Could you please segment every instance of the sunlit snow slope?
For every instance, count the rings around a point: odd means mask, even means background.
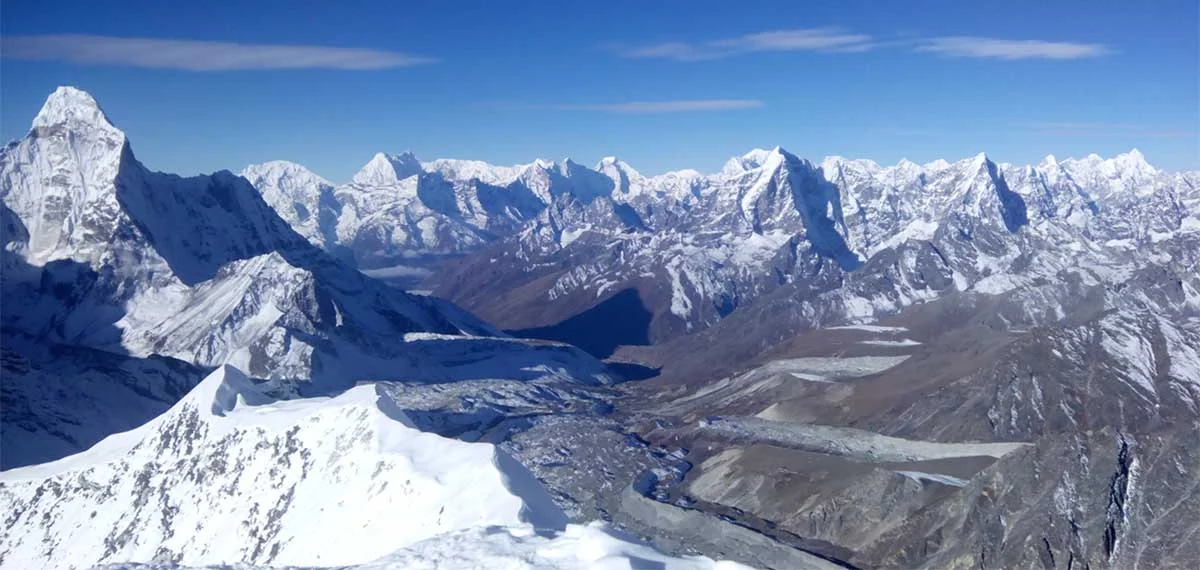
[[[470,444],[417,431],[400,412],[381,403],[373,385],[356,387],[336,397],[275,402],[257,390],[241,372],[228,366],[218,369],[164,415],[135,430],[111,436],[88,451],[53,462],[4,472],[0,477],[0,509],[9,514],[0,545],[0,561],[7,568],[78,568],[104,561],[172,561],[189,564],[246,563],[329,565],[364,563],[437,534],[479,526],[532,524],[538,528],[561,529],[567,521],[538,483],[524,468],[489,444]]]
[[[491,570],[500,568],[508,570],[635,570],[639,569],[676,570],[736,570],[749,568],[743,565],[726,561],[715,562],[705,557],[670,557],[612,531],[600,522],[586,525],[568,525],[563,532],[537,533],[530,526],[478,528],[444,534],[408,547],[369,563],[351,566],[345,570]],[[173,564],[115,564],[104,566],[104,570],[185,570]],[[265,570],[270,567],[245,567],[244,570]],[[223,567],[208,567],[204,570],[225,570]]]
[[[273,401],[236,369],[226,365],[210,375],[164,415],[135,430],[111,436],[87,451],[55,462],[7,471],[0,475],[0,510],[8,514],[0,536],[0,568],[86,568],[98,563],[133,562],[191,565],[248,564],[318,566],[365,564],[365,568],[440,568],[487,567],[544,568],[629,567],[635,562],[669,563],[668,568],[718,568],[708,559],[670,559],[645,546],[609,534],[600,526],[570,526],[538,481],[525,468],[491,444],[455,441],[420,431],[372,385],[359,386],[333,398]]]

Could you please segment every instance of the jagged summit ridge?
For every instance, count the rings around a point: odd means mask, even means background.
[[[407,287],[438,287],[437,256],[469,254],[498,242],[513,252],[521,266],[560,252],[634,239],[645,240],[616,255],[624,261],[589,260],[556,283],[548,293],[553,300],[597,277],[595,265],[612,262],[611,272],[591,294],[603,296],[634,275],[660,275],[672,282],[673,314],[689,321],[715,322],[685,296],[699,294],[721,307],[737,306],[723,291],[748,288],[747,298],[775,285],[747,285],[748,276],[778,269],[771,264],[797,264],[811,252],[850,271],[881,252],[910,243],[929,242],[941,235],[988,236],[978,244],[989,251],[980,259],[998,255],[1033,226],[1060,222],[1086,234],[1072,239],[1145,240],[1193,227],[1194,217],[1177,204],[1159,203],[1157,207],[1185,214],[1162,221],[1133,221],[1146,215],[1119,216],[1118,212],[1142,209],[1176,194],[1165,188],[1195,189],[1197,173],[1167,173],[1148,166],[1138,151],[1112,158],[1056,159],[1025,167],[1012,166],[982,152],[953,162],[939,159],[922,165],[905,159],[886,167],[869,160],[831,156],[815,163],[777,147],[755,149],[729,160],[718,174],[682,171],[647,177],[614,156],[604,157],[591,169],[572,161],[537,160],[523,165],[497,166],[478,160],[439,159],[420,163],[427,176],[381,187],[369,197],[354,187],[337,193],[345,209],[337,221],[339,245],[349,248],[360,265],[371,267],[420,264],[422,275],[403,282]],[[697,241],[710,241],[716,236],[745,242],[736,248],[710,243],[697,249]],[[944,274],[964,289],[972,286],[963,272]],[[399,252],[418,252],[421,258],[402,257]],[[985,271],[981,264],[968,273]]]
[[[73,120],[37,130],[0,150],[0,192],[3,226],[4,347],[44,344],[76,347],[82,355],[59,364],[36,353],[27,369],[5,371],[5,398],[42,394],[44,379],[79,369],[97,353],[112,355],[132,371],[141,360],[166,358],[189,370],[233,364],[258,379],[270,380],[279,394],[310,394],[341,390],[361,380],[453,378],[479,370],[460,371],[449,354],[462,343],[479,342],[468,349],[508,367],[501,353],[536,349],[517,342],[503,349],[488,342],[500,332],[470,314],[438,298],[412,295],[367,276],[338,255],[337,231],[341,207],[330,184],[297,165],[280,161],[246,169],[261,187],[228,172],[187,178],[151,171],[137,161],[123,137],[113,139],[88,123]],[[77,450],[93,443],[104,428],[85,424],[58,425],[72,418],[118,417],[104,424],[129,429],[121,415],[141,407],[148,413],[171,396],[137,386],[135,374],[103,372],[96,382],[132,383],[134,405],[79,397],[55,399],[47,416],[33,423],[17,414],[3,416],[6,438],[12,421],[30,428],[27,449]],[[598,363],[572,348],[563,354],[563,371],[582,365],[578,378],[587,382],[609,382]],[[18,448],[4,445],[3,464],[21,464]],[[91,99],[65,90],[52,96],[50,108],[67,99]],[[438,340],[419,343],[406,338],[409,333],[438,334]],[[537,377],[541,372],[505,371],[507,377]],[[97,406],[98,413],[80,413],[80,406]],[[466,242],[465,236],[451,235],[447,240]]]
[[[35,117],[32,124],[32,128],[40,128],[58,125],[66,125],[79,126],[85,125],[107,129],[116,130],[93,97],[87,92],[71,86],[60,86],[48,97],[40,111]]]
[[[29,297],[36,305],[5,312],[6,327],[35,337],[139,355],[168,354],[206,367],[236,360],[260,377],[310,377],[320,353],[362,350],[384,360],[398,356],[397,347],[381,340],[416,331],[455,333],[459,325],[488,327],[457,311],[443,310],[436,302],[412,297],[371,280],[322,251],[282,219],[247,180],[223,171],[213,175],[185,178],[150,171],[136,160],[120,132],[107,123],[91,95],[77,89],[61,88],[50,95],[38,121],[54,128],[34,130],[24,139],[0,151],[0,176],[5,217],[15,231],[6,233],[5,266],[22,269],[6,280],[6,302]],[[284,194],[289,204],[322,180],[313,175]],[[281,172],[303,172],[277,162]],[[319,204],[310,208],[309,217],[321,215]],[[52,307],[39,300],[57,298]]]
[[[538,158],[526,163],[507,166],[493,164],[483,160],[444,158],[421,162],[410,150],[399,154],[376,153],[351,180],[358,183],[390,184],[419,173],[439,173],[451,180],[462,181],[474,180],[502,186],[530,171],[552,171],[564,174],[572,170],[585,169],[615,175],[619,172],[632,179],[658,180],[680,174],[706,176],[714,176],[695,169],[683,169],[650,176],[644,175],[631,164],[613,155],[603,157],[590,169],[568,157],[560,161]],[[816,162],[798,156],[778,145],[769,149],[756,148],[729,159],[716,174],[737,175],[782,162],[805,162],[831,167],[848,167],[869,171],[900,171],[933,173],[961,163],[980,165],[988,163],[997,164],[989,154],[982,152],[951,162],[942,157],[922,164],[902,157],[895,165],[882,165],[870,159],[828,155]],[[1060,159],[1053,154],[1047,155],[1039,164],[1030,166],[1074,165],[1076,169],[1101,168],[1109,172],[1127,168],[1150,173],[1165,172],[1150,164],[1140,150],[1134,149],[1106,158],[1093,153],[1081,158]],[[286,161],[271,161],[246,168],[253,168]],[[1018,167],[1005,162],[1004,166]]]
[[[351,179],[353,183],[370,186],[382,186],[395,183],[423,172],[421,164],[411,152],[405,152],[400,154],[390,155],[381,152],[374,155],[370,161]]]

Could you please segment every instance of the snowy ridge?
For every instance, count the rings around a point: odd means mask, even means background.
[[[353,183],[366,186],[383,186],[396,183],[422,172],[422,166],[413,154],[407,152],[397,155],[387,155],[383,153],[377,153],[352,179]]]
[[[564,531],[555,533],[536,532],[529,526],[476,528],[448,533],[423,541],[368,563],[345,567],[345,570],[433,570],[453,568],[460,570],[488,570],[496,568],[519,570],[576,570],[586,568],[640,568],[650,564],[664,570],[741,570],[750,568],[733,562],[712,560],[702,556],[670,557],[611,530],[603,522],[584,525],[569,524]],[[176,564],[114,564],[101,566],[105,570],[186,570]],[[268,570],[272,566],[238,566],[246,570]],[[204,567],[209,570],[223,570],[228,567]]]
[[[906,160],[885,168],[871,161],[826,157],[818,166],[777,148],[753,150],[729,161],[720,173],[706,176],[691,170],[646,177],[616,157],[605,157],[591,170],[570,160],[501,167],[479,161],[443,159],[420,163],[405,153],[406,175],[425,174],[402,181],[388,174],[386,199],[367,199],[358,178],[338,194],[339,204],[351,206],[338,221],[338,244],[351,250],[361,266],[375,267],[426,254],[471,253],[499,241],[529,263],[563,249],[586,247],[577,238],[592,232],[601,240],[636,238],[630,231],[653,235],[683,234],[694,240],[712,231],[749,237],[774,228],[805,239],[815,256],[832,259],[847,271],[887,249],[936,238],[939,229],[964,216],[1013,234],[1028,224],[1066,226],[1094,233],[1107,224],[1127,225],[1117,213],[1145,207],[1130,200],[1129,194],[1163,196],[1157,187],[1182,188],[1177,200],[1190,204],[1197,201],[1197,173],[1166,174],[1148,165],[1137,150],[1107,160],[1096,157],[1058,161],[1050,157],[1038,166],[1020,167],[994,163],[985,153],[953,163],[939,160],[922,166]],[[1163,239],[1177,231],[1197,232],[1200,218],[1193,214],[1136,236],[1135,240]],[[691,282],[724,282],[726,291],[734,288],[715,261],[685,271]],[[620,267],[599,282],[619,282],[631,275],[663,271],[670,262],[650,267]],[[360,174],[382,169],[391,172],[386,155],[378,154]],[[683,318],[693,325],[711,322],[713,317],[694,313]],[[715,300],[698,291],[687,294],[691,305]],[[760,274],[765,268],[758,264],[734,268]],[[646,257],[659,259],[664,252],[651,248]],[[1097,207],[1101,200],[1113,202],[1111,209]],[[646,246],[635,246],[635,260]],[[288,206],[269,200],[277,210]],[[605,218],[619,222],[608,227]]]
[[[6,566],[74,568],[105,561],[150,561],[164,557],[185,564],[247,563],[340,565],[363,563],[444,532],[493,525],[562,529],[566,520],[530,473],[489,444],[469,444],[417,431],[369,386],[356,387],[334,398],[276,401],[257,390],[242,373],[226,365],[212,374],[163,416],[135,430],[112,436],[85,452],[56,462],[3,472],[0,500],[17,518],[3,532],[3,559]],[[70,537],[48,553],[42,544],[53,537]],[[88,526],[76,527],[77,516],[92,517]],[[230,532],[244,524],[256,532]]]
[[[311,242],[320,247],[331,246],[337,242],[336,229],[337,220],[342,208],[333,195],[334,184],[322,178],[300,165],[285,161],[273,161],[246,168],[240,175],[245,178],[261,192],[265,201],[294,229]]]
[[[6,328],[49,340],[131,352],[136,355],[165,354],[210,367],[238,358],[256,376],[305,376],[319,350],[313,336],[337,337],[375,353],[383,350],[382,338],[420,330],[445,333],[487,331],[488,327],[457,313],[452,317],[434,301],[411,297],[370,280],[316,248],[288,226],[246,181],[227,172],[189,178],[151,172],[135,160],[124,137],[104,119],[90,96],[68,87],[52,93],[29,136],[0,153],[0,175],[5,213],[16,230],[6,234],[6,265],[28,267],[5,281],[6,297],[28,301],[5,315]],[[274,165],[275,172],[302,175],[304,171],[285,165]],[[285,188],[293,197],[304,190],[299,181]],[[314,175],[302,180],[320,182]]]
[[[22,364],[12,370],[13,389],[5,391],[4,408],[26,412],[3,415],[6,440],[19,421],[28,444],[4,449],[4,466],[19,465],[53,449],[56,457],[92,444],[103,434],[137,425],[179,397],[195,381],[183,382],[164,392],[141,387],[160,370],[152,366],[138,370],[144,360],[168,356],[203,370],[232,363],[256,378],[270,379],[276,394],[329,394],[366,380],[456,379],[491,374],[533,377],[518,370],[510,351],[478,340],[479,336],[503,336],[494,328],[440,298],[411,296],[370,278],[313,243],[330,244],[333,188],[300,166],[279,162],[248,170],[267,190],[257,190],[244,179],[227,172],[187,178],[150,171],[136,160],[124,135],[109,123],[90,96],[70,87],[52,93],[27,137],[0,150],[0,212],[3,216],[4,348],[19,350],[11,360],[52,361],[36,347],[62,346],[110,352],[127,358],[90,371],[88,378],[151,396],[125,408],[105,405],[115,418],[74,408],[89,405],[84,398],[43,399],[43,388],[30,384],[50,370],[68,370],[70,366],[47,366],[28,374]],[[593,359],[581,353],[522,345],[536,361],[540,350],[554,352],[552,374],[589,383],[611,382]],[[496,366],[463,370],[452,349],[402,341],[407,332],[445,334],[465,343],[461,348]],[[287,202],[286,221],[264,201],[264,196]],[[79,358],[79,367],[108,360],[96,357]]]
[[[488,567],[500,561],[521,569],[599,567],[632,560],[651,561],[676,569],[743,568],[701,557],[673,558],[609,531],[602,524],[571,525],[529,471],[491,444],[461,442],[418,431],[387,395],[372,385],[358,386],[335,397],[279,401],[264,393],[236,368],[225,366],[215,371],[166,413],[138,429],[110,436],[85,452],[50,463],[0,473],[0,506],[12,515],[0,535],[0,559],[5,567],[86,568],[98,563],[117,563],[116,568],[153,568],[237,564],[401,568]],[[78,526],[79,517],[87,518],[90,524]]]
[[[1163,263],[1165,253],[1150,261],[1133,254],[1139,244],[1178,249],[1200,238],[1200,173],[1170,173],[1150,167],[1136,151],[1110,159],[1052,160],[1033,167],[999,164],[983,153],[954,163],[936,161],[923,166],[906,160],[887,168],[870,161],[828,157],[817,165],[776,148],[758,149],[731,160],[722,172],[708,177],[692,173],[645,178],[584,207],[569,203],[553,206],[518,233],[504,237],[468,268],[446,275],[437,292],[491,318],[501,318],[487,305],[502,282],[504,291],[550,280],[543,298],[568,308],[632,287],[656,302],[652,336],[659,341],[715,324],[733,310],[786,285],[823,298],[814,302],[809,326],[872,319],[953,291],[997,295],[1070,272],[1091,284],[1123,282],[1147,262]],[[568,258],[572,269],[557,275],[539,269],[527,277],[503,268],[556,267]],[[625,175],[603,160],[599,168],[614,180],[614,189],[625,187]],[[748,255],[740,251],[767,242],[771,245]],[[488,283],[474,281],[472,274],[488,271]],[[604,220],[615,212],[620,223]]]

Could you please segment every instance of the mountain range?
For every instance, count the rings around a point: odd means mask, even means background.
[[[642,329],[616,339],[560,338],[584,345],[657,343],[709,327],[736,309],[782,287],[803,288],[834,299],[813,308],[810,325],[875,318],[955,290],[997,294],[1068,271],[1094,283],[1110,281],[1150,261],[1138,253],[1143,245],[1189,244],[1199,228],[1200,174],[1163,172],[1149,165],[1137,150],[1107,160],[1096,156],[1060,161],[1050,156],[1034,167],[998,163],[983,154],[959,161],[882,167],[870,161],[829,157],[816,164],[777,147],[731,158],[719,174],[703,175],[690,169],[647,178],[617,158],[605,157],[593,170],[567,160],[501,167],[478,161],[443,159],[422,163],[410,153],[375,156],[347,185],[335,186],[295,164],[277,162],[249,167],[242,173],[255,184],[269,204],[313,243],[351,258],[368,273],[396,277],[400,286],[430,289],[505,329],[526,331],[563,325],[629,290],[636,291],[639,303],[613,303],[620,318],[648,321]]]
[[[1200,433],[1200,173],[1156,170],[1139,152],[1014,166],[987,157],[890,166],[836,157],[810,162],[777,147],[733,158],[716,174],[682,171],[647,177],[612,156],[589,168],[569,160],[500,167],[477,161],[378,153],[345,185],[283,160],[189,179],[148,170],[90,94],[64,86],[50,95],[26,137],[0,151],[3,249],[1,476],[0,568],[221,566],[477,566],[519,559],[529,567],[570,568],[611,562],[684,568],[836,568],[1185,568],[1200,555],[1190,536],[1200,525],[1200,457],[1192,447]]]

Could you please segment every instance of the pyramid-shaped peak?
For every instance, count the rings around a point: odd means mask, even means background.
[[[771,149],[756,148],[740,156],[729,159],[722,170],[725,175],[737,175],[766,166],[772,165],[777,166],[792,156],[779,146],[775,146]]]
[[[743,160],[754,162],[758,164],[762,164],[768,160],[773,156],[780,155],[785,155],[788,153],[779,146],[775,146],[770,149],[765,149],[759,148],[753,149],[742,156]]]
[[[90,125],[107,129],[115,129],[103,112],[94,98],[87,92],[71,86],[61,86],[49,95],[42,108],[33,121],[33,128],[49,127],[56,125],[64,125],[83,126]]]
[[[1155,170],[1146,160],[1144,156],[1139,149],[1134,148],[1127,152],[1114,157],[1114,161],[1123,166],[1136,168],[1140,170],[1151,171]]]
[[[402,180],[423,172],[422,166],[418,159],[410,151],[399,154],[390,155],[380,152],[375,154],[371,160],[353,177],[352,182],[356,184],[378,186],[393,184]]]
[[[614,156],[605,156],[596,165],[595,170],[602,172],[614,172],[619,171],[624,173],[628,176],[635,177],[640,177],[640,173],[627,163]]]
[[[951,164],[944,159],[939,159],[923,164],[922,168],[926,170],[937,171],[944,170],[950,168]]]
[[[301,164],[285,160],[273,160],[267,162],[249,165],[239,174],[258,186],[258,182],[264,180],[272,180],[278,183],[287,180],[297,180],[322,186],[334,186],[330,182]]]

